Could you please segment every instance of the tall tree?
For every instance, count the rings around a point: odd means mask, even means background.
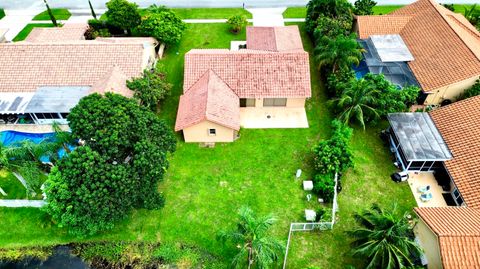
[[[247,207],[242,207],[239,211],[239,220],[236,231],[228,232],[221,232],[219,235],[220,240],[224,242],[230,241],[239,248],[239,253],[233,258],[232,265],[236,268],[249,268],[255,267],[258,268],[268,268],[280,258],[285,249],[283,244],[268,234],[269,230],[275,222],[277,220],[270,215],[262,217],[257,217],[251,209]]]
[[[378,2],[376,2],[372,0],[356,0],[354,4],[354,11],[356,15],[373,15],[373,7],[375,7],[377,3]]]
[[[145,70],[142,77],[134,78],[131,80],[127,81],[128,88],[134,91],[134,97],[140,100],[140,104],[149,108],[153,111],[156,111],[159,103],[161,101],[169,94],[172,87],[172,85],[165,81],[165,74],[157,71],[151,71]]]
[[[421,250],[418,245],[414,242],[414,236],[412,230],[412,226],[407,218],[407,214],[399,215],[396,211],[396,205],[392,209],[387,211],[383,210],[377,205],[373,205],[370,209],[354,215],[355,219],[359,226],[349,233],[354,239],[352,244],[353,248],[353,255],[366,259],[367,263],[366,269],[381,268],[390,269],[403,268],[407,266],[413,266],[412,256],[419,257]]]
[[[376,97],[379,93],[379,92],[373,85],[364,79],[351,81],[344,90],[341,96],[332,100],[331,102],[337,110],[341,111],[339,118],[345,125],[355,120],[359,122],[363,129],[365,129],[366,118],[373,119],[379,118],[379,115],[375,107]]]
[[[161,42],[169,45],[178,43],[181,39],[186,28],[186,24],[172,11],[163,7],[158,7],[154,6],[149,8],[149,13],[145,16],[142,19],[138,29],[142,34],[142,35],[154,37]]]
[[[317,19],[322,16],[328,17],[335,20],[352,21],[353,19],[352,11],[353,7],[347,0],[310,0],[307,5],[306,26],[307,34],[308,32],[311,36],[318,24]]]
[[[108,23],[114,26],[124,30],[131,34],[131,30],[139,25],[141,21],[141,17],[139,13],[137,4],[131,3],[126,0],[111,0],[106,3],[107,10],[105,14],[107,17]]]
[[[89,7],[91,12],[92,17],[96,20],[97,18],[97,16],[92,5],[90,0],[88,0]]]
[[[43,0],[46,6],[47,10],[47,12],[51,20],[55,27],[58,27],[58,24],[54,15],[47,2],[47,0]]]
[[[358,44],[354,35],[348,36],[344,36],[340,35],[335,38],[322,37],[318,43],[317,47],[315,49],[315,58],[319,66],[320,67],[331,66],[333,74],[340,69],[345,69],[350,68],[352,64],[358,65],[362,57],[362,52],[366,51]]]

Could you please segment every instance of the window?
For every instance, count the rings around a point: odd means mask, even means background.
[[[456,187],[455,188],[453,192],[452,191],[452,196],[457,204],[457,205],[461,206],[463,203],[464,202],[460,194],[460,193]]]
[[[216,134],[216,129],[208,129],[208,134],[211,136],[215,136]]]
[[[285,98],[264,98],[263,101],[263,106],[266,107],[285,107],[287,102],[287,99]]]
[[[240,107],[255,107],[255,99],[253,98],[241,98],[240,101]]]

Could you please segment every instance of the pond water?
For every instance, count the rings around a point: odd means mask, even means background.
[[[18,262],[4,262],[0,261],[0,269],[96,269],[89,266],[79,258],[72,255],[69,246],[57,246],[54,250],[52,255],[45,261],[41,261],[37,259],[27,258]]]

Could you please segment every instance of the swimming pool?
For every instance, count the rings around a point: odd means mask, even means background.
[[[356,78],[359,79],[365,76],[369,71],[368,67],[364,59],[362,59],[359,64],[358,66],[354,64],[353,67],[354,72],[355,70]]]
[[[2,131],[0,134],[0,142],[5,146],[11,146],[22,141],[29,140],[37,144],[41,143],[42,141],[51,142],[55,141],[55,132],[49,133],[30,133],[14,131]],[[58,155],[61,159],[66,153],[64,149],[59,149]],[[51,160],[46,156],[39,158],[43,162],[48,162]],[[69,145],[69,148],[72,150],[76,147]]]

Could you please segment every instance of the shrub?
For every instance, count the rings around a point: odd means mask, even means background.
[[[316,172],[323,175],[333,174],[344,171],[348,168],[353,166],[353,157],[349,147],[349,141],[352,135],[353,130],[337,120],[332,121],[333,134],[330,139],[321,141],[318,145],[313,148],[315,168]]]
[[[233,15],[235,16],[231,16],[227,21],[227,22],[230,26],[233,33],[238,34],[247,24],[248,23],[246,17],[242,15]]]
[[[182,39],[183,33],[186,28],[186,24],[172,11],[164,8],[156,8],[154,12],[149,13],[149,14],[142,18],[141,24],[139,25],[138,29],[142,35],[154,37],[161,42],[167,44],[173,44],[177,43]]]
[[[316,42],[320,41],[321,38],[325,36],[329,38],[335,38],[340,35],[344,36],[348,36],[350,34],[352,26],[352,21],[350,20],[334,19],[330,17],[324,16],[319,16],[317,20],[317,25],[314,31],[314,35]]]
[[[475,96],[480,95],[480,78],[478,79],[477,79],[475,84],[464,92],[458,99],[461,100],[469,98]]]
[[[354,13],[357,15],[373,15],[373,7],[375,7],[377,3],[375,1],[371,0],[356,0],[354,4]]]
[[[346,0],[310,0],[307,5],[306,28],[308,34],[312,35],[314,31],[317,27],[317,21],[320,16],[330,17],[334,20],[353,21],[352,9],[352,5]]]
[[[139,25],[141,21],[141,17],[138,10],[138,6],[134,3],[130,3],[129,1],[125,0],[111,0],[106,3],[107,10],[105,14],[106,14],[108,23],[114,26],[127,31],[131,34],[131,30]]]
[[[335,182],[334,181],[334,175],[330,174],[317,174],[313,179],[314,186],[313,191],[314,192],[319,195],[319,197],[323,198],[325,202],[329,202],[333,201],[334,195]]]
[[[171,93],[170,92],[172,85],[165,81],[165,74],[157,71],[149,71],[145,70],[142,77],[137,78],[127,81],[127,87],[134,91],[134,97],[140,100],[140,104],[145,106],[149,108],[154,111],[156,111],[158,103]]]
[[[168,264],[172,264],[176,262],[181,258],[182,254],[178,247],[172,244],[163,244],[156,248],[153,253],[153,256],[160,259],[166,263]]]

